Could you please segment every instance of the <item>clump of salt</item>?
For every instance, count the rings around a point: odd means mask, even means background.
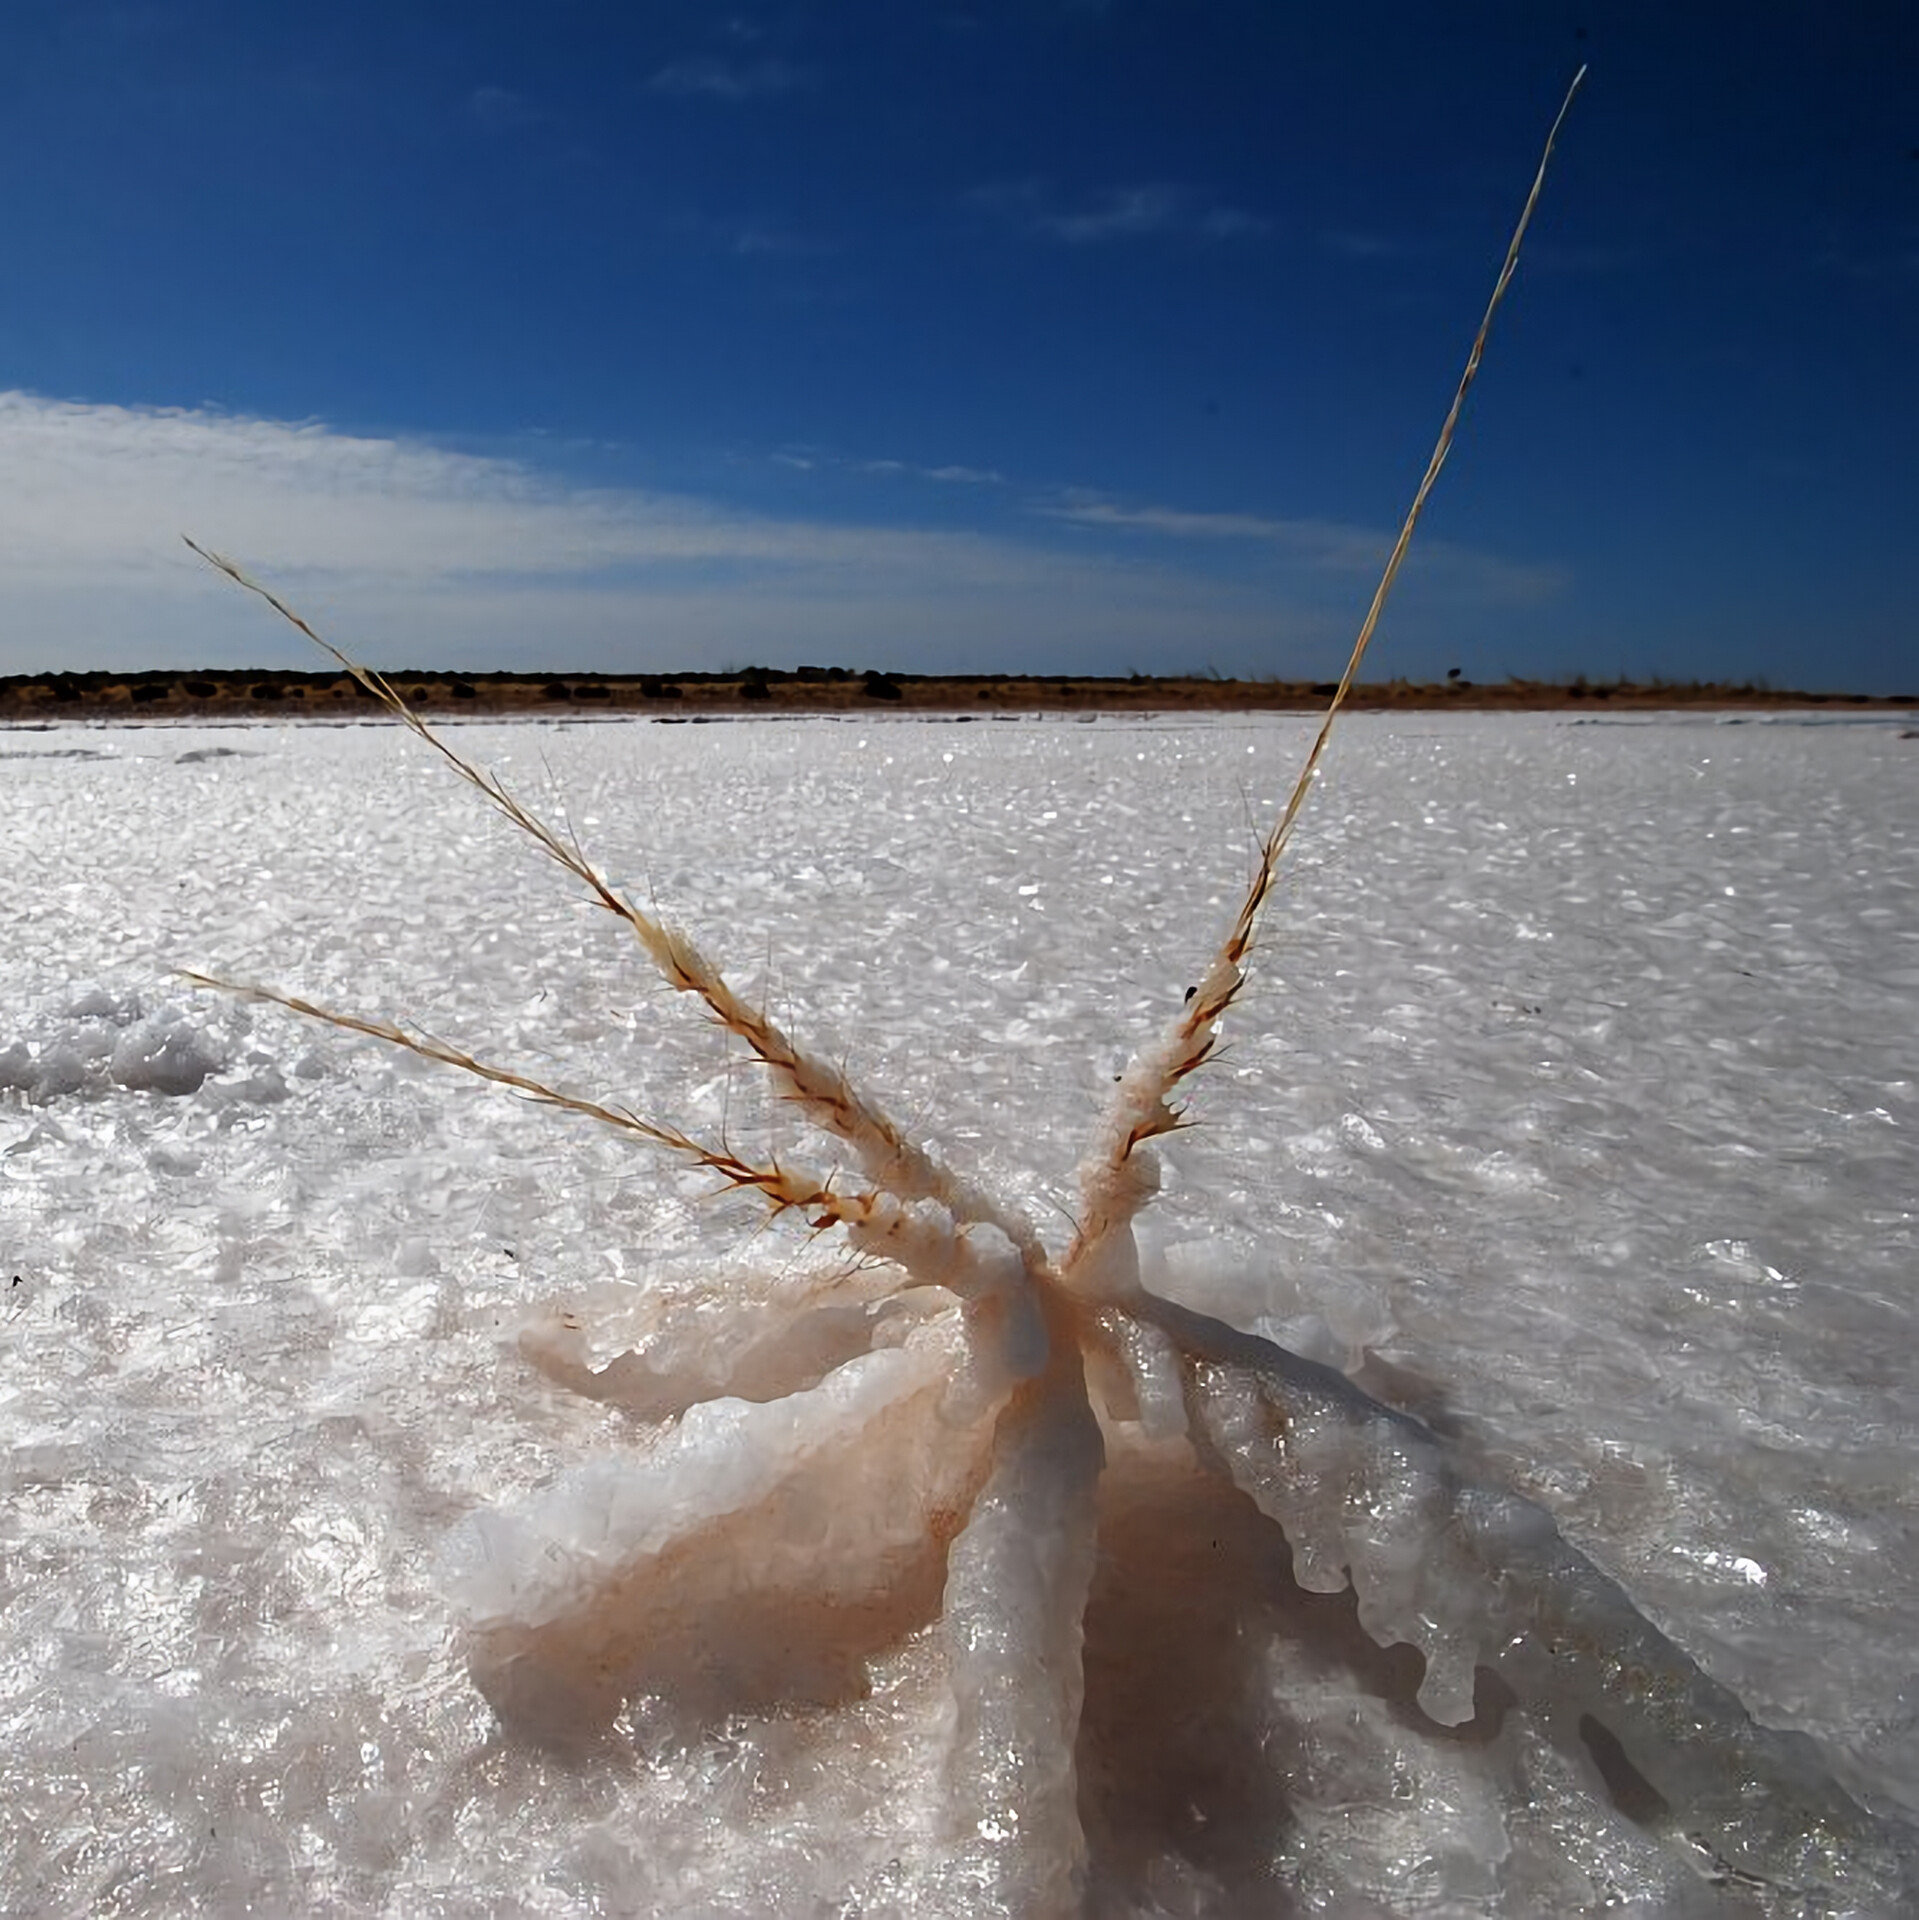
[[[110,1084],[172,1096],[192,1094],[226,1065],[226,1049],[202,1021],[181,1004],[167,1003],[148,1012],[138,996],[115,996],[95,987],[41,1014],[28,1031],[0,1048],[0,1087],[24,1093],[31,1103],[43,1105],[69,1097],[99,1093]]]

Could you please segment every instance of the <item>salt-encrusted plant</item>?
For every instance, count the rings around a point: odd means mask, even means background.
[[[530,1356],[564,1384],[627,1406],[663,1431],[642,1462],[617,1456],[585,1463],[524,1513],[478,1515],[456,1542],[451,1580],[479,1683],[507,1719],[538,1735],[605,1724],[630,1692],[742,1658],[738,1621],[782,1617],[791,1629],[777,1657],[830,1659],[938,1621],[951,1700],[942,1872],[955,1911],[1014,1914],[1068,1913],[1085,1898],[1088,1867],[1078,1763],[1083,1706],[1082,1624],[1102,1550],[1102,1478],[1116,1462],[1178,1463],[1237,1490],[1284,1533],[1296,1582],[1310,1592],[1353,1591],[1365,1633],[1423,1656],[1418,1707],[1446,1727],[1471,1721],[1481,1671],[1534,1703],[1569,1764],[1584,1765],[1596,1722],[1650,1797],[1641,1815],[1706,1873],[1809,1902],[1894,1899],[1900,1851],[1826,1774],[1810,1744],[1760,1728],[1526,1499],[1473,1481],[1424,1425],[1371,1399],[1342,1374],[1155,1295],[1144,1278],[1132,1225],[1158,1186],[1153,1141],[1181,1125],[1183,1084],[1207,1062],[1239,993],[1281,861],[1453,435],[1540,194],[1567,93],[1432,455],[1298,781],[1260,851],[1236,916],[1178,1015],[1124,1070],[1080,1164],[1071,1240],[1056,1250],[1030,1220],[894,1123],[876,1099],[743,998],[691,937],[613,887],[580,848],[428,724],[379,673],[355,664],[228,560],[204,556],[312,638],[632,934],[649,963],[764,1065],[775,1094],[842,1151],[826,1166],[751,1154],[475,1057],[409,1027],[334,1011],[281,991],[197,978],[394,1045],[630,1134],[851,1243],[861,1262],[701,1303],[698,1325],[657,1321],[647,1347],[593,1368],[574,1329],[558,1321],[528,1340]]]

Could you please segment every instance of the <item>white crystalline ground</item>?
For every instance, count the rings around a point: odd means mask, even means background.
[[[195,966],[387,1015],[698,1132],[808,1150],[729,1051],[532,852],[393,729],[256,727],[0,733],[0,1494],[0,1912],[959,1913],[939,1856],[945,1728],[937,1626],[878,1636],[862,1676],[681,1665],[584,1754],[503,1732],[474,1682],[448,1606],[447,1545],[591,1459],[672,1443],[554,1379],[555,1302],[574,1307],[591,1365],[628,1346],[637,1301],[688,1298],[735,1270],[741,1296],[781,1292],[831,1255],[646,1151],[374,1046],[180,987],[168,970]],[[1169,1291],[1360,1376],[1436,1425],[1477,1475],[1530,1496],[1762,1722],[1811,1734],[1837,1778],[1893,1820],[1919,1815],[1918,1367],[1919,745],[1892,726],[1411,715],[1346,721],[1230,1038],[1142,1225]],[[1305,746],[1303,720],[476,725],[458,739],[570,822],[619,882],[693,929],[796,1030],[1063,1239],[1073,1166],[1112,1074],[1197,975]],[[1222,1492],[1148,1471],[1109,1530],[1090,1631],[1081,1788],[1100,1912],[1786,1912],[1761,1888],[1691,1879],[1526,1708],[1466,1739],[1421,1720],[1402,1669],[1285,1576],[1284,1552]],[[867,1369],[928,1366],[927,1334],[904,1331]],[[1202,1567],[1200,1610],[1154,1584],[1185,1560]],[[543,1326],[544,1373],[517,1344],[529,1317]]]

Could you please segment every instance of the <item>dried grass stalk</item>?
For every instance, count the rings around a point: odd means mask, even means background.
[[[183,536],[191,551],[268,605],[334,660],[555,863],[583,884],[598,905],[626,924],[669,987],[698,995],[717,1023],[740,1039],[770,1071],[777,1096],[795,1104],[809,1121],[850,1146],[873,1189],[902,1201],[933,1200],[959,1224],[990,1224],[1012,1242],[1030,1267],[1044,1265],[1045,1252],[1033,1224],[909,1137],[845,1073],[799,1046],[766,1014],[743,999],[687,933],[651,915],[612,886],[569,833],[562,833],[523,803],[497,775],[467,758],[417,712],[383,674],[357,663],[321,636],[296,610],[234,562]],[[392,1024],[342,1015],[275,990],[188,973],[193,983],[274,1002],[303,1015],[389,1042],[685,1153],[718,1171],[728,1161],[671,1128],[655,1127],[626,1112],[564,1095],[512,1070],[493,1068]],[[732,1177],[732,1184],[755,1186],[774,1200],[787,1190],[770,1169],[754,1169],[752,1178]],[[779,1198],[781,1208],[804,1204]]]
[[[1091,1275],[1107,1264],[1107,1250],[1157,1188],[1157,1174],[1130,1164],[1142,1144],[1183,1124],[1174,1097],[1181,1084],[1213,1055],[1221,1021],[1242,990],[1262,911],[1273,892],[1281,861],[1318,773],[1336,721],[1355,681],[1434,485],[1447,459],[1468,393],[1477,375],[1493,321],[1513,278],[1557,139],[1587,69],[1576,72],[1546,139],[1532,184],[1434,448],[1390,554],[1334,694],[1278,822],[1266,837],[1235,919],[1179,1016],[1159,1039],[1136,1054],[1121,1078],[1080,1173],[1081,1201],[1077,1235],[1063,1262],[1063,1273]],[[1117,1283],[1102,1276],[1093,1290]]]

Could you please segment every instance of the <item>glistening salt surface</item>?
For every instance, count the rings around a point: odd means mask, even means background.
[[[562,1390],[514,1344],[529,1313],[627,1281],[675,1299],[744,1262],[742,1297],[825,1255],[639,1148],[277,1013],[186,993],[172,966],[273,980],[337,1006],[413,1015],[446,1038],[740,1144],[800,1144],[754,1078],[553,871],[392,730],[254,728],[7,734],[0,806],[0,1259],[4,1264],[0,1909],[959,1912],[934,1836],[946,1782],[936,1628],[877,1652],[868,1694],[823,1706],[634,1700],[611,1747],[563,1755],[499,1732],[450,1626],[442,1550],[482,1508],[517,1508],[590,1457],[647,1444],[617,1412]],[[1171,1291],[1304,1351],[1370,1371],[1449,1434],[1477,1472],[1529,1495],[1763,1721],[1812,1734],[1842,1781],[1897,1816],[1919,1779],[1913,1333],[1919,748],[1893,728],[1421,716],[1346,722],[1244,1001],[1144,1224]],[[901,1117],[1050,1220],[1071,1202],[1071,1166],[1113,1073],[1195,977],[1306,743],[1304,721],[473,726],[458,740],[570,821],[618,880],[686,924],[824,1054],[844,1057]],[[1424,1725],[1301,1594],[1223,1507],[1152,1476],[1115,1524],[1087,1668],[1095,1898],[1107,1912],[1265,1911],[1280,1886],[1303,1910],[1538,1913],[1623,1894],[1647,1911],[1767,1912],[1765,1889],[1673,1879],[1656,1846],[1521,1715],[1481,1745]],[[1215,1613],[1153,1612],[1155,1570],[1208,1546],[1233,1567]]]

